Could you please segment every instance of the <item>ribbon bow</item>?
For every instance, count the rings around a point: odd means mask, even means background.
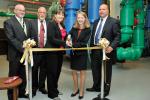
[[[110,42],[105,38],[101,38],[99,41],[99,42],[98,46],[99,45],[102,47],[103,51],[103,60],[104,60],[111,59],[106,56],[106,52],[105,49],[109,46]]]
[[[24,60],[24,64],[26,67],[25,66],[26,72],[26,78],[27,82],[26,89],[26,94],[30,93],[29,92],[29,80],[28,76],[29,78],[28,71],[29,73],[28,66],[29,68],[28,64],[30,63],[32,67],[33,65],[33,58],[31,48],[35,46],[36,44],[36,42],[32,39],[28,39],[24,41],[23,44],[23,48],[25,48],[24,54],[23,55],[20,61],[22,64]]]

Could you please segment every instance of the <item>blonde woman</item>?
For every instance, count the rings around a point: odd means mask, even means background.
[[[72,94],[71,93],[71,97],[73,97],[77,95],[79,92],[79,99],[82,99],[84,96],[84,87],[86,74],[87,64],[87,51],[85,50],[83,51],[73,51],[71,54],[71,62],[72,76],[74,84],[74,90]],[[68,46],[73,46],[71,47],[77,48],[86,47],[86,43],[87,44],[90,37],[91,30],[90,29],[90,24],[87,17],[86,13],[82,12],[83,11],[78,11],[77,14],[76,20],[74,25],[73,27],[69,33],[70,34],[72,39],[72,43],[66,42]],[[79,77],[80,82],[78,84],[78,75],[77,71],[78,72],[80,73],[80,77]]]

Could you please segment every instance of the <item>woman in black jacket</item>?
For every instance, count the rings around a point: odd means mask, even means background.
[[[58,88],[58,81],[60,74],[62,66],[63,60],[63,56],[65,52],[63,51],[55,51],[51,52],[48,52],[47,57],[47,81],[48,93],[48,97],[52,99],[58,98],[57,99],[59,100],[58,93],[59,95],[59,92],[57,88]],[[46,47],[49,48],[64,48],[66,44],[65,39],[67,33],[66,32],[65,28],[63,24],[64,17],[64,13],[62,9],[57,9],[59,10],[53,11],[52,21],[48,24],[47,35],[47,40]]]
[[[87,51],[85,50],[83,51],[73,51],[71,54],[71,63],[72,75],[74,83],[74,91],[71,95],[71,97],[73,97],[77,95],[79,92],[79,99],[82,99],[84,95],[84,86],[87,66],[87,57],[88,59]],[[86,47],[87,44],[90,37],[91,30],[90,29],[90,24],[87,17],[86,13],[82,12],[83,11],[78,11],[76,21],[73,27],[69,33],[70,34],[72,39],[72,43],[69,41],[66,42],[68,46],[73,46],[71,47],[77,48]],[[80,73],[80,83],[78,86],[78,77],[77,72],[79,71]]]

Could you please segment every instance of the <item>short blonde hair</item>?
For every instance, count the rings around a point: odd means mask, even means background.
[[[82,11],[77,11],[77,15],[76,16],[79,14],[83,15],[85,18],[85,24],[84,22],[85,28],[89,28],[90,26],[90,22],[89,21],[86,13]],[[79,28],[79,24],[77,20],[77,16],[76,19],[75,23],[73,27],[75,28]]]

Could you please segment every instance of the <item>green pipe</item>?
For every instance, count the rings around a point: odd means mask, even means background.
[[[144,7],[144,5],[143,2],[144,4],[143,0],[136,0],[135,9],[143,9]]]
[[[144,47],[144,30],[142,28],[138,27],[136,27],[134,31],[133,37],[133,41],[132,46],[134,48],[138,48],[143,49]]]
[[[121,61],[122,60],[136,60],[141,57],[142,51],[142,49],[138,48],[128,47],[130,48],[125,48],[119,47],[121,48],[117,48],[117,59]]]
[[[123,11],[123,12],[121,11],[122,16],[120,18],[124,21],[121,21],[121,43],[128,42],[126,41],[130,38],[132,39],[131,47],[125,48],[121,47],[117,48],[117,59],[120,60],[136,60],[140,58],[141,57],[144,46],[144,18],[145,14],[143,9],[144,9],[142,2],[144,0],[138,0],[138,1],[135,5],[136,5],[135,8],[136,8],[135,11],[137,11],[137,15],[135,16],[138,21],[138,23],[134,29],[135,30],[131,30],[131,27],[133,27],[132,22],[128,22],[129,20],[134,21],[132,20],[131,19],[131,15],[127,14],[129,13],[123,13],[128,11]],[[127,9],[129,10],[128,6],[124,5],[125,8],[123,9]],[[126,3],[124,2],[124,4],[128,4]],[[127,1],[129,0],[125,0]],[[133,5],[135,4],[131,4]],[[133,18],[133,15],[132,16]],[[130,33],[130,36],[129,35]]]
[[[0,16],[3,17],[10,17],[14,15],[13,13],[5,12],[0,12]],[[25,14],[25,18],[34,19],[38,18],[37,17],[37,15],[29,14]]]
[[[132,36],[133,30],[132,31],[131,27],[125,26],[125,27],[121,29],[121,34],[122,32],[121,36],[121,40],[120,44],[127,42]]]
[[[117,59],[120,60],[136,60],[141,57],[142,51],[144,47],[144,30],[138,27],[136,27],[134,31],[133,38],[133,42],[131,46],[132,47],[127,48],[123,48],[121,47],[117,48]]]
[[[135,3],[135,0],[122,0],[121,3],[121,5],[126,5],[127,4],[131,5]]]
[[[25,17],[23,18],[35,19],[37,19],[37,15],[29,14],[25,14]]]
[[[126,5],[122,7],[120,14],[120,18],[121,32],[122,33],[121,40],[120,44],[127,42],[132,36],[133,31],[132,27],[134,23],[134,10],[133,5]]]
[[[13,13],[5,12],[0,12],[0,16],[3,17],[10,17],[14,15]]]

